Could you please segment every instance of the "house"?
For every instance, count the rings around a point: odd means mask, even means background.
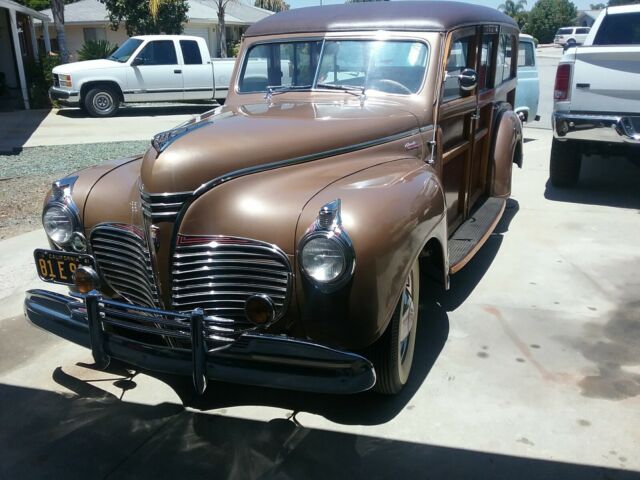
[[[30,108],[25,66],[33,62],[39,62],[38,47],[34,25],[34,19],[38,19],[42,24],[47,25],[52,20],[47,15],[28,8],[9,0],[0,0],[0,109],[15,107],[16,98],[26,109]],[[45,51],[49,53],[51,49],[48,35],[44,35],[43,39]]]
[[[586,27],[591,27],[601,12],[601,10],[582,10],[584,11],[579,11],[576,20],[576,25]]]
[[[65,30],[67,41],[67,46],[71,59],[76,60],[78,52],[86,40],[106,40],[113,44],[120,45],[128,38],[124,23],[116,31],[112,31],[105,5],[96,0],[82,0],[65,5]],[[188,21],[184,26],[184,34],[202,37],[206,40],[212,55],[219,56],[217,33],[218,26],[217,7],[213,0],[188,0],[189,8],[187,13]],[[227,44],[238,41],[246,27],[274,13],[239,1],[231,3],[227,6],[225,15]],[[55,29],[49,25],[54,51],[57,47]],[[42,13],[51,16],[51,10],[43,10]]]

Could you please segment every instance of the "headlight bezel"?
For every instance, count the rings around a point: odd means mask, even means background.
[[[56,245],[61,247],[68,245],[71,241],[75,232],[77,231],[77,223],[76,216],[69,206],[65,203],[61,201],[50,201],[44,208],[42,214],[42,221],[43,227],[48,238]],[[70,229],[66,239],[62,240],[58,240],[51,235],[46,226],[45,219],[46,214],[54,208],[60,209],[64,215],[69,219]]]
[[[338,199],[323,206],[316,220],[307,231],[298,244],[297,256],[300,270],[306,279],[323,293],[332,293],[344,287],[352,278],[355,271],[356,256],[352,241],[342,226],[340,211],[342,202]],[[312,240],[322,238],[331,241],[339,248],[344,260],[342,271],[334,279],[323,280],[316,277],[304,266],[304,249]]]

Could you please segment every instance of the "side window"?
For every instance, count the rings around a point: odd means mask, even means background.
[[[535,65],[534,48],[533,43],[528,41],[524,41],[519,44],[518,67],[527,67]]]
[[[180,45],[184,62],[184,64],[189,65],[202,64],[202,59],[199,47],[197,42],[192,40],[180,40]]]
[[[577,28],[576,30],[576,34],[588,34],[590,29],[588,28]]]
[[[137,58],[141,58],[144,60],[143,65],[173,65],[177,64],[177,57],[173,41],[169,40],[158,40],[149,42],[138,55]]]
[[[498,42],[498,35],[491,33],[483,33],[480,50],[480,55],[478,73],[478,83],[480,91],[490,89],[495,85],[494,80],[494,58],[493,54],[495,47]]]
[[[512,67],[513,63],[512,61],[514,53],[513,45],[514,37],[508,34],[501,34],[498,49],[496,77],[496,84],[500,83],[511,78],[515,75],[514,69]]]
[[[445,80],[444,87],[443,100],[447,101],[459,98],[462,96],[457,77],[465,68],[473,68],[472,61],[473,57],[472,52],[475,36],[475,34],[455,39],[451,45],[448,57],[446,67],[447,78]]]

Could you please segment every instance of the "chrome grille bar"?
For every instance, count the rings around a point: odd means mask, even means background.
[[[150,217],[153,222],[161,222],[163,221],[174,222],[182,206],[186,200],[192,196],[192,192],[163,193],[155,194],[141,191],[141,201],[143,213]]]
[[[172,306],[178,310],[185,312],[201,308],[207,313],[230,319],[237,323],[246,322],[244,314],[244,304],[249,297],[259,294],[265,294],[270,297],[276,309],[276,319],[284,315],[289,299],[292,275],[290,264],[286,255],[276,246],[256,240],[224,236],[179,236],[173,257],[172,274]]]
[[[90,234],[90,240],[92,251],[97,263],[98,269],[102,278],[113,290],[131,303],[149,307],[157,307],[159,303],[158,294],[153,277],[150,254],[147,248],[143,232],[139,229],[130,225],[118,224],[101,224],[93,228]]]

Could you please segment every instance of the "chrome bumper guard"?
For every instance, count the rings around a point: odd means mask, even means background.
[[[576,140],[595,141],[610,143],[617,143],[640,144],[640,116],[629,116],[585,114],[554,112],[552,116],[552,124],[555,138]]]
[[[370,361],[356,354],[285,336],[248,332],[231,339],[223,336],[225,319],[207,316],[199,308],[188,314],[141,307],[106,299],[97,294],[90,294],[80,299],[42,290],[29,290],[26,296],[24,307],[26,316],[35,325],[79,345],[90,348],[97,366],[105,368],[112,357],[143,369],[172,374],[191,375],[198,393],[204,393],[208,379],[270,387],[325,393],[344,394],[356,393],[370,389],[376,382],[375,371]],[[149,338],[157,339],[158,343],[149,343]],[[145,339],[135,339],[136,333]]]
[[[49,88],[49,98],[53,101],[57,101],[63,104],[68,105],[79,105],[79,91],[68,90],[62,89],[54,86]]]

